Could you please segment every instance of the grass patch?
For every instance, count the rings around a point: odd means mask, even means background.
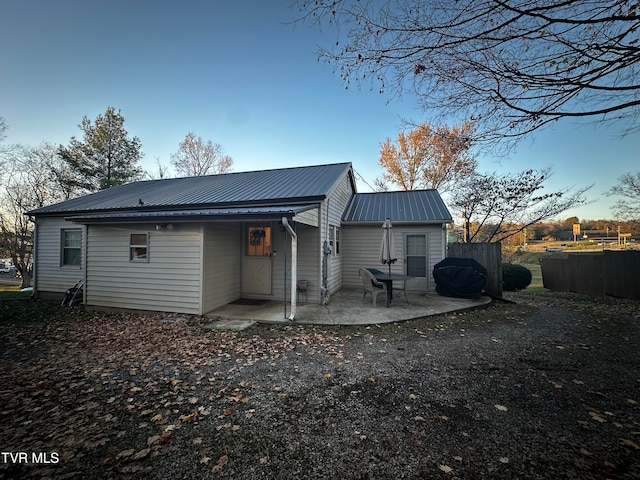
[[[31,291],[21,291],[20,287],[14,286],[0,286],[0,301],[22,299],[29,299],[32,293]]]
[[[85,314],[77,308],[62,307],[59,300],[30,299],[31,292],[14,292],[0,291],[0,326],[10,324],[26,324],[75,318],[79,315]]]

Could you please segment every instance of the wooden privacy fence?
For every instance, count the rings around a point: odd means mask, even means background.
[[[585,254],[569,254],[567,258],[541,258],[541,265],[543,280],[543,286],[553,291],[567,291],[595,296],[604,296],[608,295],[621,298],[640,300],[640,251],[604,251],[603,253]]]
[[[502,270],[501,243],[497,242],[491,243],[452,243],[448,244],[447,257],[470,258],[475,260],[487,269],[488,276],[485,288],[485,292],[498,297],[502,297]]]

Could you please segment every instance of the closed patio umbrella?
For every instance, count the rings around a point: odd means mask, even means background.
[[[389,265],[389,274],[391,274],[391,265],[397,261],[397,256],[396,256],[394,240],[392,230],[392,225],[391,221],[388,217],[382,226],[384,232],[380,249],[380,263]]]

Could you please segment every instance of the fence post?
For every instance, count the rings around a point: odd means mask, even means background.
[[[470,258],[475,260],[487,269],[488,276],[485,291],[489,294],[498,297],[502,297],[502,271],[501,242],[492,242],[490,243],[452,243],[448,244],[447,257]]]

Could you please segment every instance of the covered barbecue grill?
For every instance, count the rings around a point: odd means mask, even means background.
[[[435,265],[433,270],[433,274],[436,284],[436,290],[440,295],[459,298],[478,298],[481,296],[487,280],[487,269],[475,260],[470,258],[464,258],[448,257]]]

